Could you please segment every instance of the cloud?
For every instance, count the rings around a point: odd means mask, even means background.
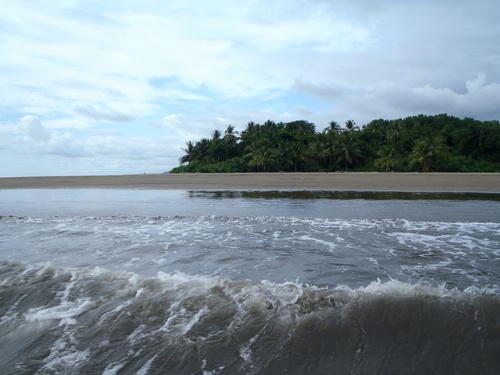
[[[54,130],[48,130],[37,116],[27,115],[22,117],[19,123],[19,128],[23,137],[15,137],[11,146],[15,152],[23,152],[38,155],[49,154],[70,157],[76,157],[84,155],[84,147],[82,143],[77,140],[68,132],[61,133]]]
[[[104,120],[104,121],[121,122],[128,122],[133,120],[133,117],[127,114],[119,112],[118,111],[101,106],[82,105],[74,108],[75,112],[79,114],[99,121]]]
[[[393,107],[397,104],[410,111],[419,111],[435,113],[447,113],[462,117],[472,117],[483,120],[488,120],[500,118],[500,109],[498,99],[500,96],[500,84],[492,82],[488,84],[486,75],[482,74],[478,74],[476,78],[470,79],[465,82],[466,92],[462,93],[456,92],[450,88],[437,88],[430,85],[426,85],[422,87],[416,87],[406,93],[406,100],[403,104],[401,96],[398,100],[395,96],[388,97],[389,101],[393,101]]]
[[[25,115],[16,124],[0,123],[1,140],[0,145],[0,157],[3,161],[7,160],[5,155],[11,155],[13,161],[3,164],[0,172],[2,176],[19,176],[26,175],[18,168],[32,168],[32,175],[90,174],[103,173],[130,173],[130,168],[145,173],[163,172],[178,164],[179,153],[184,144],[178,136],[167,136],[163,135],[158,137],[125,136],[121,134],[96,135],[94,131],[88,132],[81,131],[73,132],[67,130],[51,129],[47,128],[39,117],[32,115]]]
[[[168,136],[178,140],[177,144],[183,145],[177,149],[176,152],[184,145],[184,143],[190,140],[197,140],[201,138],[210,136],[211,132],[216,129],[220,130],[224,130],[229,123],[217,116],[215,112],[211,112],[210,116],[197,117],[187,116],[182,113],[166,115],[162,120],[162,127],[168,131]]]
[[[166,126],[178,127],[182,125],[183,121],[185,121],[185,115],[181,113],[177,114],[171,114],[163,117],[163,121]]]
[[[296,78],[290,89],[300,92],[315,96],[324,99],[332,101],[341,97],[349,93],[349,91],[344,85],[328,82],[305,82],[303,78]]]
[[[30,115],[26,115],[21,118],[20,122],[20,126],[21,130],[25,133],[26,137],[36,142],[46,142],[51,138],[51,134],[43,127],[40,120],[37,116]]]
[[[318,129],[334,120],[341,123],[351,118],[361,125],[375,118],[396,118],[422,113],[429,114],[446,113],[483,119],[500,119],[498,102],[500,79],[497,40],[500,33],[500,8],[495,0],[475,2],[456,0],[411,2],[407,1],[251,0],[234,1],[188,0],[181,2],[123,0],[119,2],[72,2],[62,5],[57,2],[4,2],[0,16],[0,131],[2,135],[2,160],[21,160],[21,149],[29,158],[36,154],[54,166],[54,159],[44,159],[48,155],[72,155],[74,166],[88,171],[95,167],[106,171],[106,165],[121,165],[119,170],[131,173],[139,167],[137,155],[150,155],[153,164],[170,163],[165,169],[175,166],[185,141],[199,139],[230,124],[241,130],[250,121],[288,121],[302,118],[316,123]],[[20,173],[31,174],[28,161]],[[16,142],[20,148],[15,149],[9,145]],[[140,169],[147,169],[145,160]]]
[[[358,89],[354,88],[348,89],[334,83],[318,83],[296,80],[292,88],[299,92],[318,97],[328,102],[337,103],[332,112],[332,116],[341,122],[349,118],[356,118],[358,123],[364,123],[377,118],[397,118],[420,114],[434,114],[445,113],[461,117],[471,117],[484,120],[500,119],[500,109],[497,98],[500,97],[500,83],[488,82],[486,74],[479,74],[474,78],[456,85],[467,89],[461,93],[449,87],[437,87],[427,84],[421,86],[409,87],[392,82],[382,82],[369,87]]]

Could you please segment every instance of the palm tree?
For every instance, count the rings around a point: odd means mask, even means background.
[[[240,138],[243,143],[248,145],[256,141],[257,138],[259,138],[261,131],[260,126],[252,121],[247,124],[247,125],[246,129],[241,132],[241,136]]]
[[[421,125],[419,121],[418,120],[414,120],[413,124],[412,131],[414,137],[418,137],[420,134],[421,129]]]
[[[315,165],[315,168],[324,167],[329,156],[329,151],[327,147],[325,135],[321,133],[311,136],[310,140],[305,147],[305,148],[302,160],[310,165],[310,166]]]
[[[339,141],[338,146],[336,150],[337,158],[337,162],[344,162],[346,170],[350,166],[356,165],[362,157],[362,153],[359,147],[355,134],[348,130],[339,135]]]
[[[394,145],[398,142],[401,136],[401,133],[403,129],[403,125],[402,121],[395,121],[389,129],[387,133],[387,139]]]
[[[332,121],[329,123],[329,127],[324,130],[327,132],[333,132],[338,134],[341,133],[342,130],[341,127],[337,121]]]
[[[394,148],[390,147],[383,147],[377,154],[378,158],[374,162],[375,167],[379,169],[385,170],[386,172],[393,171],[397,164],[398,160],[396,156],[395,157],[395,152]]]
[[[294,167],[294,171],[297,172],[298,170],[298,163],[303,160],[303,156],[304,146],[300,141],[294,141],[290,143],[290,158],[292,163]]]
[[[323,138],[322,142],[324,146],[327,158],[329,163],[332,164],[334,163],[334,159],[336,154],[336,149],[338,144],[338,140],[339,134],[336,129],[328,128],[323,132]]]
[[[226,159],[226,148],[224,143],[220,138],[216,138],[210,141],[209,153],[211,157],[211,159],[217,162],[218,162],[222,161]]]
[[[238,152],[237,149],[238,133],[232,125],[228,125],[225,132],[223,139],[224,143],[225,158],[226,160],[230,159],[235,156]]]
[[[346,129],[350,132],[358,131],[360,130],[359,126],[356,126],[356,123],[352,120],[347,120],[345,123],[345,125]]]
[[[440,158],[447,156],[447,150],[442,138],[438,136],[434,137],[426,137],[417,141],[414,146],[413,150],[410,154],[410,165],[418,164],[420,168],[421,172],[429,172],[430,170],[431,161],[435,161]]]
[[[212,140],[219,140],[221,137],[221,132],[217,129],[212,132]]]
[[[211,161],[210,152],[211,141],[210,140],[206,138],[202,138],[199,142],[196,143],[194,150],[194,156],[193,161],[199,161],[203,163],[207,163]]]
[[[226,141],[229,143],[235,143],[238,139],[237,134],[238,136],[238,133],[232,125],[228,125],[225,132],[224,139]]]
[[[273,149],[268,147],[263,143],[259,144],[255,143],[248,147],[248,152],[244,156],[244,158],[249,159],[248,165],[254,167],[262,167],[264,172],[266,172],[268,166],[274,162],[275,158],[275,153]]]
[[[282,168],[285,170],[289,170],[289,168],[293,166],[293,162],[290,156],[290,144],[287,140],[283,140],[277,143],[277,149],[275,153],[276,162],[280,168]]]
[[[182,149],[186,154],[184,155],[180,158],[179,159],[180,164],[188,163],[192,161],[194,161],[193,160],[195,156],[195,145],[192,141],[188,141],[186,144],[187,147]]]

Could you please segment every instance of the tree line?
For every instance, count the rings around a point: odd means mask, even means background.
[[[229,124],[224,132],[215,129],[209,138],[187,142],[179,167],[172,169],[170,173],[197,172],[216,172],[288,171],[323,172],[345,170],[353,171],[452,172],[500,172],[500,121],[481,121],[470,118],[462,119],[444,114],[434,116],[422,115],[393,120],[376,119],[360,127],[350,119],[342,126],[334,120],[322,132],[317,132],[314,124],[304,120],[277,123],[269,120],[262,124],[249,122],[240,134]]]

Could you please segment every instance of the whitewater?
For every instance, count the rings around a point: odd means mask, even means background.
[[[176,191],[101,189],[0,190],[0,374],[470,374],[497,374],[500,368],[500,201],[499,195],[268,191]]]

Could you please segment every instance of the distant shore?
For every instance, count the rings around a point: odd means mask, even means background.
[[[101,188],[124,189],[166,189],[189,190],[313,190],[336,191],[392,191],[415,192],[463,192],[486,193],[500,193],[500,174],[496,173],[367,173],[352,172],[354,173],[253,173],[209,174],[154,174],[103,176],[75,176],[0,178],[0,189],[46,189]]]

